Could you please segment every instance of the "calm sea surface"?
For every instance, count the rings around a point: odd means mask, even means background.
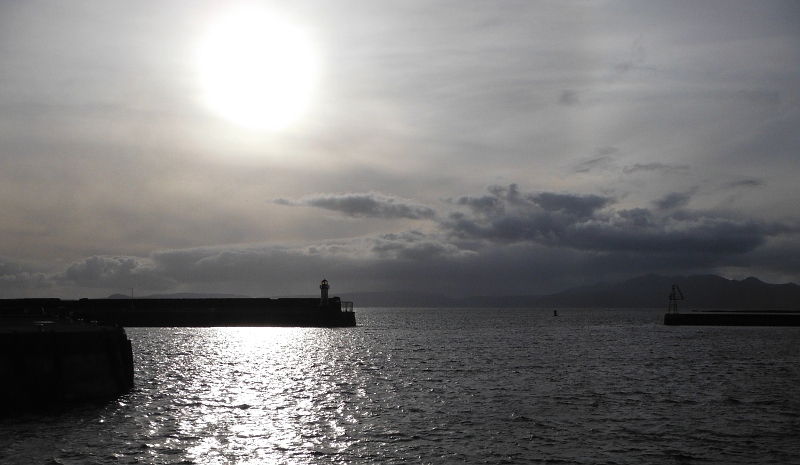
[[[277,328],[128,328],[134,348],[136,367],[134,391],[109,404],[85,406],[55,413],[26,414],[0,418],[0,464],[13,464],[422,463],[620,463],[641,464],[710,463],[800,463],[800,328],[704,327],[663,327],[663,310],[560,310],[557,318],[551,310],[357,309],[358,327],[342,329]]]

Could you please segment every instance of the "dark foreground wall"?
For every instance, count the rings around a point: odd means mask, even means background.
[[[101,325],[115,325],[125,327],[202,327],[225,326],[292,326],[315,327],[344,327],[357,325],[351,302],[342,302],[336,296],[321,306],[319,298],[286,298],[282,299],[252,298],[126,299],[90,299],[70,300],[50,299],[18,299],[0,300],[0,313],[13,314],[33,314],[95,322]]]
[[[87,324],[58,322],[46,322],[23,318],[0,319],[0,411],[28,410],[47,405],[98,399],[111,399],[133,388],[133,358],[131,344],[123,328],[110,328]]]
[[[665,314],[664,323],[666,325],[721,326],[800,326],[800,313],[721,313],[716,313],[712,312],[704,313],[698,312],[694,313]]]

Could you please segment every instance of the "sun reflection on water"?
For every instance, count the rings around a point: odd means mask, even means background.
[[[178,331],[172,330],[171,336],[178,338],[166,353],[153,355],[166,362],[152,374],[155,391],[169,390],[169,396],[153,395],[153,402],[169,402],[153,409],[165,413],[148,420],[147,436],[163,439],[152,446],[163,451],[172,438],[188,443],[184,458],[197,463],[273,463],[277,462],[306,463],[320,457],[344,451],[355,441],[347,435],[347,424],[355,421],[348,409],[349,396],[357,393],[348,387],[347,360],[349,347],[343,331],[309,328],[195,328]],[[164,430],[167,423],[175,425],[174,430]],[[157,330],[152,330],[153,336],[160,337]]]

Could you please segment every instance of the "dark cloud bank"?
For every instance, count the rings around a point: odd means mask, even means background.
[[[304,205],[338,212],[347,216],[358,218],[410,219],[431,219],[435,217],[435,211],[429,207],[415,204],[410,201],[390,197],[375,193],[365,194],[327,195],[312,196],[296,201],[285,199],[276,199],[275,203],[289,206]]]
[[[800,274],[800,263],[792,257],[800,256],[800,228],[797,223],[757,221],[722,212],[689,210],[692,192],[672,192],[648,207],[617,209],[617,199],[603,195],[525,191],[514,185],[489,187],[484,195],[444,199],[439,208],[375,193],[313,196],[296,200],[280,199],[275,201],[288,208],[307,207],[327,210],[361,222],[373,218],[403,220],[412,224],[406,231],[306,244],[255,244],[160,251],[145,257],[94,256],[63,266],[6,260],[0,261],[0,291],[4,297],[38,296],[97,297],[133,289],[142,294],[160,292],[213,292],[271,296],[315,293],[317,281],[323,277],[331,280],[338,292],[401,290],[442,293],[446,295],[541,294],[602,280],[620,280],[648,273],[687,275],[736,270],[740,273],[793,279]]]

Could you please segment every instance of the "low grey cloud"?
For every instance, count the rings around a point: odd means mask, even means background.
[[[582,217],[589,216],[594,212],[607,206],[614,202],[613,198],[597,196],[593,194],[585,195],[545,192],[520,194],[518,184],[512,184],[507,187],[503,186],[493,186],[487,189],[491,194],[478,197],[466,196],[460,197],[455,204],[469,207],[471,211],[484,217],[498,217],[504,215],[507,211],[514,210],[519,212],[523,215],[536,213],[541,211],[548,212],[559,212],[567,215]]]
[[[575,90],[569,89],[562,90],[559,96],[558,101],[559,104],[567,106],[574,105],[579,103],[579,92]]]
[[[798,233],[797,226],[728,217],[722,213],[682,211],[677,213],[660,214],[659,210],[670,209],[686,205],[691,194],[681,193],[670,194],[656,203],[658,210],[654,211],[644,208],[616,211],[602,210],[613,203],[613,199],[592,195],[534,193],[522,196],[530,203],[524,208],[511,208],[502,196],[494,195],[495,200],[491,216],[484,210],[473,209],[472,214],[452,215],[442,226],[455,237],[501,243],[529,242],[587,251],[604,252],[666,253],[672,251],[684,253],[713,254],[736,254],[748,252],[765,243],[768,238],[787,233]],[[491,204],[485,198],[481,204]]]
[[[674,192],[668,194],[661,198],[652,202],[657,209],[662,210],[667,210],[676,208],[685,207],[689,202],[692,196],[692,192]]]
[[[628,221],[637,228],[655,227],[656,217],[650,210],[643,208],[634,208],[632,209],[622,210],[617,213],[624,221]]]
[[[563,194],[544,192],[531,195],[527,197],[546,211],[553,212],[562,212],[579,217],[589,217],[597,210],[601,209],[612,203],[613,199],[592,194],[587,195]]]
[[[651,172],[655,171],[666,172],[685,171],[689,169],[688,165],[672,165],[656,162],[651,163],[639,163],[623,167],[623,173],[630,174],[640,172]]]
[[[173,279],[162,275],[150,260],[136,257],[122,256],[92,256],[71,264],[62,272],[54,276],[55,280],[61,284],[68,283],[77,286],[87,288],[127,289],[140,287],[151,290],[166,290],[174,287],[178,283]]]
[[[235,247],[210,247],[164,251],[153,255],[154,273],[172,278],[182,283],[192,283],[185,290],[201,289],[205,292],[231,292],[255,296],[299,295],[315,292],[315,281],[325,278],[335,282],[338,290],[347,289],[354,290],[383,289],[393,284],[407,289],[420,288],[420,280],[433,280],[435,276],[420,277],[420,270],[438,266],[442,277],[451,273],[460,261],[475,256],[473,252],[459,248],[438,234],[431,235],[416,231],[405,232],[374,235],[341,240],[298,244],[275,243],[246,245]]]
[[[97,256],[88,257],[60,266],[56,263],[35,263],[11,260],[7,258],[0,260],[0,298],[38,296],[47,291],[52,296],[58,296],[74,298],[92,295],[96,292],[117,292],[126,293],[133,289],[145,289],[149,292],[172,289],[179,283],[167,276],[148,258],[125,256]]]
[[[371,251],[381,258],[388,258],[406,260],[412,260],[421,262],[436,258],[453,257],[458,257],[471,254],[469,250],[463,250],[436,235],[425,234],[417,231],[411,231],[406,233],[396,234],[387,234],[381,235],[375,239]]]
[[[581,162],[575,165],[571,170],[572,172],[579,173],[587,173],[599,169],[607,168],[613,164],[613,158],[609,156],[601,156],[596,158],[595,158]]]
[[[755,178],[746,178],[729,182],[725,187],[733,189],[733,188],[748,187],[758,187],[763,186],[766,184],[763,180]]]
[[[17,296],[20,292],[24,293],[30,291],[32,292],[47,291],[53,288],[51,273],[47,268],[28,261],[18,260],[0,256],[0,298],[6,297],[7,292],[12,296]]]
[[[800,225],[747,219],[723,212],[688,210],[689,193],[672,193],[655,202],[652,208],[615,209],[614,197],[566,192],[526,191],[516,184],[489,187],[483,195],[464,196],[444,201],[450,214],[428,218],[431,230],[405,230],[340,239],[180,248],[158,251],[145,257],[94,255],[59,266],[0,260],[0,289],[6,297],[46,294],[64,297],[103,297],[136,289],[137,294],[178,292],[229,293],[257,296],[313,295],[320,278],[330,279],[338,292],[371,290],[402,289],[458,295],[466,289],[475,294],[552,292],[587,282],[602,274],[606,279],[621,279],[652,272],[670,274],[709,273],[734,267],[769,268],[769,257],[778,257],[778,250],[797,250]],[[800,263],[785,255],[773,269],[789,276],[800,274]],[[372,211],[369,206],[334,206],[332,211]],[[290,205],[304,205],[311,200],[343,197],[320,195],[286,203]],[[372,217],[385,218],[376,212]]]
[[[306,197],[296,201],[282,198],[274,200],[276,204],[291,206],[300,205],[320,208],[341,213],[349,217],[362,218],[407,219],[433,219],[437,214],[432,208],[406,200],[391,197],[376,193],[350,193],[352,194],[337,195],[331,194]]]
[[[456,202],[457,205],[466,206],[470,208],[473,212],[481,214],[485,216],[490,216],[499,214],[505,211],[505,204],[504,200],[495,196],[481,196],[479,197],[465,196],[459,198]]]

